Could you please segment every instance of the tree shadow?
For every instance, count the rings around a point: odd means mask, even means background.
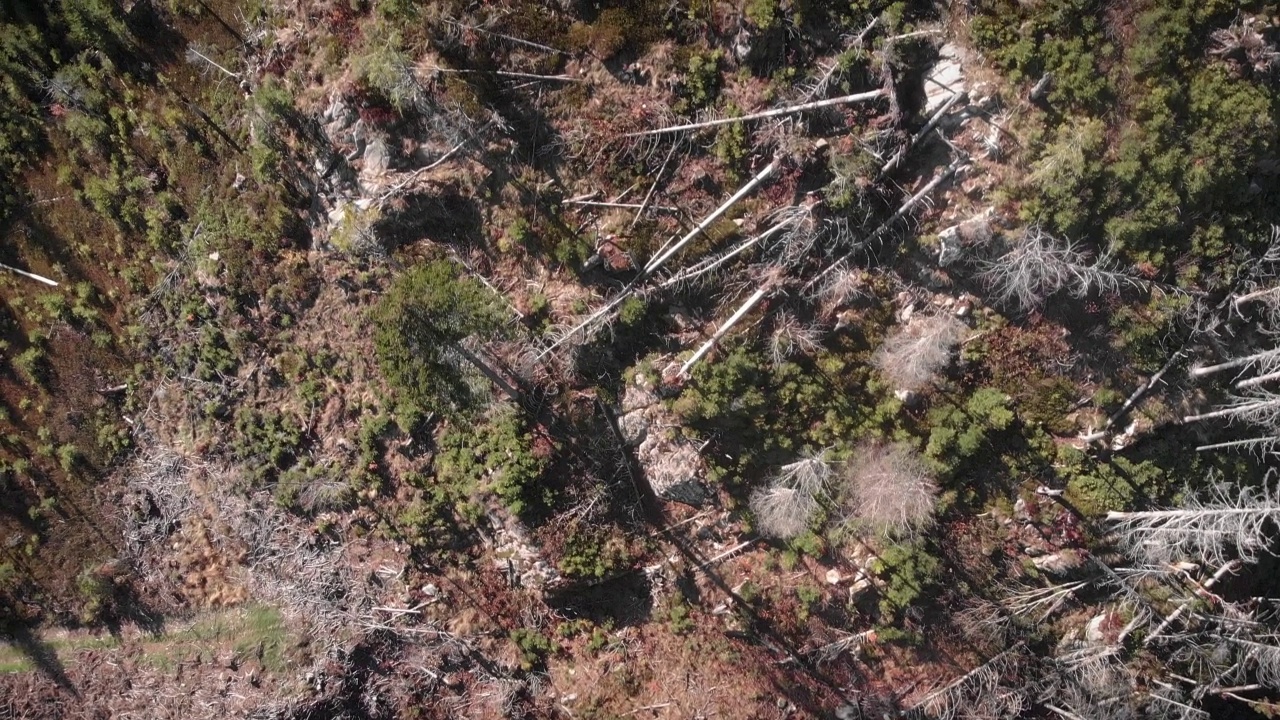
[[[462,194],[455,188],[445,188],[442,193],[420,193],[407,196],[375,223],[373,229],[376,236],[383,239],[391,250],[424,238],[452,246],[466,246],[480,243],[483,239],[483,217],[477,199]]]
[[[693,548],[675,537],[669,537],[671,544],[685,561],[691,573],[702,572],[713,585],[733,601],[735,607],[740,609],[748,630],[740,636],[745,641],[785,655],[775,666],[794,666],[807,678],[847,704],[854,705],[859,699],[851,696],[848,690],[803,654],[794,644],[775,629],[769,619],[762,615],[752,602],[741,596],[724,578],[709,566],[709,559],[703,557]],[[825,717],[830,715],[829,709],[819,707],[819,698],[799,683],[789,682],[787,674],[778,671],[768,674],[776,690],[804,712],[814,717]]]
[[[155,4],[150,2],[136,2],[125,15],[125,23],[131,33],[137,38],[145,41],[139,51],[155,65],[168,65],[179,59],[178,50],[186,44],[184,38],[168,24],[155,8]]]
[[[545,602],[569,616],[589,619],[597,625],[611,624],[617,628],[639,626],[649,622],[654,600],[648,579],[642,572],[630,572],[622,576],[593,586],[576,585],[548,594]]]
[[[79,697],[79,693],[67,673],[64,665],[58,656],[55,648],[42,640],[28,627],[19,623],[9,622],[0,627],[0,636],[21,652],[36,668],[40,672],[49,678],[61,688],[68,691],[74,696]]]
[[[126,624],[137,627],[153,637],[157,637],[163,634],[166,622],[164,615],[156,609],[149,607],[148,603],[142,598],[133,582],[129,582],[116,588],[112,596],[111,606],[101,620],[113,637],[119,639]]]

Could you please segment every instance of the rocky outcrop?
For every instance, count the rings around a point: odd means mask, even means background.
[[[638,373],[628,385],[624,394],[619,424],[624,441],[635,450],[638,462],[655,495],[663,499],[698,506],[707,500],[707,492],[700,479],[705,475],[706,465],[697,446],[680,432],[678,419],[662,405],[653,382]]]

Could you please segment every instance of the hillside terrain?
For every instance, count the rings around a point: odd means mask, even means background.
[[[1280,483],[1280,4],[1176,0],[903,0],[15,0],[0,10],[0,718],[868,718],[1247,719],[1280,717]]]

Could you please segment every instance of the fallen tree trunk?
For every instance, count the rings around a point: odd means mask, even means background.
[[[641,137],[690,131],[742,122],[779,117],[791,114],[875,99],[887,95],[886,91],[882,89],[872,91],[812,102],[730,118],[724,118],[630,133],[620,136],[624,138]]]
[[[25,271],[19,269],[8,265],[0,264],[0,269],[4,269],[27,278],[32,279],[50,286],[56,287],[60,284],[53,280],[43,276]]]
[[[1275,359],[1280,361],[1280,348],[1275,348],[1239,358],[1235,358],[1215,365],[1194,367],[1188,373],[1193,377],[1197,377],[1239,367],[1246,366],[1259,361]]]
[[[775,159],[733,195],[713,211],[688,233],[677,242],[647,263],[643,271],[645,275],[651,274],[658,269],[668,260],[704,231],[730,208],[753,190],[761,183],[779,169],[779,162]]]
[[[723,338],[740,320],[766,296],[769,291],[765,288],[761,288],[754,293],[739,308],[699,349],[691,358],[682,365],[679,374],[686,377],[690,369],[715,347],[719,340]]]
[[[900,219],[945,181],[955,175],[960,169],[963,161],[956,159],[920,190],[904,202],[893,215],[876,228],[867,238],[864,245],[868,245],[882,236]],[[808,292],[818,285],[822,279],[843,266],[847,259],[846,255],[830,265],[803,286],[802,292]]]

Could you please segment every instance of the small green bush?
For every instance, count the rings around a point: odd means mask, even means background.
[[[517,628],[511,632],[510,639],[516,646],[519,652],[519,663],[522,670],[531,671],[545,667],[546,657],[557,649],[552,640],[536,630],[525,628]]]
[[[540,511],[550,506],[553,498],[550,489],[541,481],[547,461],[533,453],[533,439],[519,413],[509,406],[500,406],[487,420],[479,424],[451,423],[441,434],[435,464],[438,481],[450,486],[460,488],[469,495],[481,492],[493,493],[513,514],[520,515]]]
[[[916,543],[890,546],[882,552],[872,568],[886,582],[881,594],[880,611],[887,616],[896,616],[920,599],[929,597],[937,586],[940,561],[920,544]]]
[[[571,529],[565,543],[562,557],[558,564],[560,570],[566,577],[577,580],[601,580],[627,567],[630,560],[625,539],[618,535],[610,535],[598,529],[576,526]]]
[[[1009,408],[1009,397],[994,388],[982,388],[973,393],[962,407],[948,404],[934,407],[929,413],[930,434],[926,448],[926,455],[937,463],[940,469],[946,472],[954,471],[962,461],[976,454],[987,440],[990,433],[1005,430],[1012,424],[1015,415]]]
[[[28,383],[35,386],[41,386],[46,382],[48,370],[45,354],[39,346],[32,345],[15,356],[11,360],[13,367],[18,370]]]
[[[675,111],[682,114],[690,113],[709,106],[715,102],[719,95],[722,84],[720,65],[724,56],[722,50],[714,50],[690,53],[685,66],[685,72],[680,85],[680,97],[672,106]]]
[[[667,613],[668,627],[673,634],[680,635],[685,635],[693,631],[696,626],[694,621],[691,617],[689,605],[681,599],[671,603]]]

